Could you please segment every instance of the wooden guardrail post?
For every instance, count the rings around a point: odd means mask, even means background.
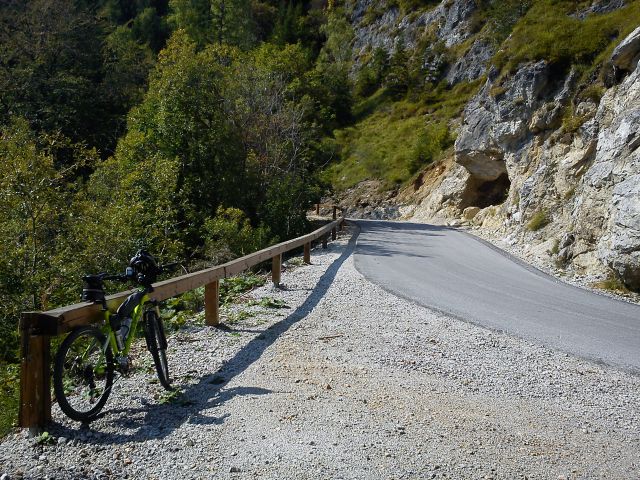
[[[219,279],[205,285],[205,324],[209,326],[215,326],[219,325]]]
[[[21,373],[19,419],[19,426],[29,428],[31,434],[37,434],[51,419],[50,361],[50,337],[46,335],[33,335],[30,322],[21,323]]]
[[[272,282],[276,287],[280,285],[281,279],[282,254],[278,254],[272,258]]]
[[[320,205],[318,202],[316,205],[316,215],[319,215],[320,213]]]
[[[311,263],[311,255],[310,257],[311,243],[309,242],[304,244],[304,250],[303,259],[304,263],[309,264]]]
[[[332,240],[336,240],[337,236],[337,229],[335,226],[332,228],[331,235]],[[333,212],[332,217],[334,221],[337,219],[337,212],[338,208],[337,206],[333,206]]]
[[[325,249],[327,248],[328,238],[327,234],[322,237],[322,248]]]

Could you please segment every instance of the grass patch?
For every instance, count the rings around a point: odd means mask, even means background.
[[[174,389],[170,391],[164,391],[159,397],[157,402],[161,405],[171,405],[188,406],[193,405],[194,402],[186,397],[183,391],[179,389]]]
[[[630,291],[620,279],[612,275],[608,278],[602,281],[593,283],[593,287],[604,290],[626,294],[631,293]]]
[[[481,81],[460,84],[450,89],[443,83],[410,100],[393,101],[382,88],[354,108],[355,125],[335,132],[336,143],[340,154],[340,161],[333,164],[323,172],[323,178],[337,190],[345,190],[365,180],[376,179],[382,181],[382,188],[389,189],[409,181],[415,172],[437,159],[442,152],[454,142],[448,127],[449,120],[458,116],[472,95],[476,93]]]
[[[541,229],[547,225],[551,222],[548,212],[543,209],[536,212],[528,223],[526,228],[530,231],[536,231]]]
[[[341,147],[342,161],[331,166],[325,173],[325,178],[339,190],[347,189],[366,179],[381,179],[387,188],[400,183],[410,176],[409,166],[416,143],[416,133],[423,129],[424,121],[420,115],[404,115],[406,104],[397,104],[385,109],[380,109],[352,127],[336,132],[336,139]]]
[[[545,60],[553,64],[568,65],[585,65],[590,66],[601,62],[604,54],[611,51],[619,39],[629,34],[637,25],[637,20],[640,16],[640,2],[635,1],[620,9],[606,14],[592,14],[581,20],[571,15],[579,9],[588,6],[590,2],[561,1],[553,0],[537,0],[516,24],[508,39],[504,42],[500,51],[494,58],[494,63],[504,71],[514,71],[520,63],[534,61]]]
[[[291,308],[283,300],[277,299],[270,297],[263,297],[259,300],[255,300],[248,303],[249,306],[259,306],[264,308],[273,309],[286,309]]]
[[[237,311],[227,312],[225,316],[226,317],[225,322],[227,324],[234,324],[248,319],[256,316],[257,313],[242,309]]]

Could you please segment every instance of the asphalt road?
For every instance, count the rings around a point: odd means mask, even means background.
[[[434,308],[467,321],[535,341],[556,349],[635,372],[640,374],[640,306],[616,300],[565,284],[512,258],[472,236],[452,228],[402,222],[360,221],[356,221],[361,229],[355,253],[355,267],[368,279],[393,293],[427,307]]]

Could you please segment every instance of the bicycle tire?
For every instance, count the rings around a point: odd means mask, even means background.
[[[162,386],[169,391],[173,389],[170,382],[168,364],[166,354],[167,342],[162,321],[154,310],[148,310],[145,314],[145,322],[144,326],[145,332],[145,338],[147,343],[147,347],[153,358],[158,378]]]
[[[58,403],[63,412],[70,418],[77,421],[88,422],[94,419],[103,408],[111,392],[114,375],[113,353],[105,335],[96,327],[86,326],[73,330],[64,340],[57,351],[54,366],[53,378],[54,392]]]

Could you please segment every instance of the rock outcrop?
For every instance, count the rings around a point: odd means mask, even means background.
[[[606,92],[600,104],[596,118],[599,128],[596,154],[592,165],[585,174],[584,196],[594,202],[604,203],[603,233],[597,245],[598,257],[620,275],[626,283],[636,289],[640,288],[640,65],[636,64],[636,70],[619,85]],[[640,53],[640,43],[636,53]]]
[[[589,87],[576,71],[563,69],[543,61],[520,65],[514,74],[487,70],[496,48],[482,36],[473,32],[473,22],[476,2],[469,0],[448,0],[419,15],[402,16],[398,7],[385,9],[372,0],[356,0],[351,11],[356,35],[356,60],[378,46],[390,52],[401,42],[408,48],[418,48],[424,35],[457,53],[438,74],[450,85],[486,77],[486,82],[466,106],[453,151],[447,159],[423,172],[410,188],[372,206],[367,202],[365,215],[397,216],[424,221],[473,224],[498,235],[512,245],[521,244],[525,253],[576,273],[617,274],[630,288],[640,288],[640,26],[619,42],[607,63],[603,87],[593,87],[589,95],[577,90]],[[625,6],[622,0],[593,1],[586,10],[576,13],[577,18],[609,12]],[[440,65],[441,58],[430,59],[429,46],[423,53],[426,62]],[[373,18],[367,11],[377,6],[381,13]],[[394,202],[400,206],[396,211],[389,206]]]
[[[569,72],[561,84],[544,61],[523,66],[512,77],[499,84],[491,78],[466,108],[463,122],[455,147],[456,162],[465,167],[470,174],[468,185],[477,180],[492,181],[506,173],[510,182],[508,198],[498,209],[493,208],[491,227],[532,246],[552,240],[556,245],[556,262],[584,270],[603,272],[610,267],[629,287],[640,289],[640,68],[635,60],[635,70],[618,85],[606,91],[598,105],[591,100],[581,101],[575,108],[572,120],[583,124],[573,131],[561,124],[574,89],[575,75]],[[621,69],[628,67],[640,53],[639,28],[622,42],[612,56],[611,63]],[[536,215],[545,215],[546,227],[531,226],[530,221]],[[477,224],[486,220],[486,215],[474,214],[473,222]]]
[[[477,7],[475,0],[457,0],[443,1],[432,9],[417,16],[411,15],[401,15],[399,7],[387,7],[384,1],[376,0],[356,0],[348,5],[355,34],[354,43],[354,57],[356,70],[360,65],[360,59],[377,48],[381,48],[391,55],[401,43],[405,48],[415,51],[425,37],[429,37],[429,41],[418,54],[422,55],[425,65],[431,63],[442,63],[442,56],[431,51],[432,45],[439,42],[447,48],[462,44],[473,35],[471,26],[472,16]],[[479,78],[486,72],[489,61],[493,55],[493,48],[486,40],[478,39],[472,45],[455,63],[447,68],[447,80],[450,85]]]

